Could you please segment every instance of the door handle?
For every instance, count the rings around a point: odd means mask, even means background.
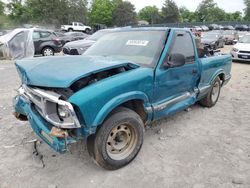
[[[192,72],[192,74],[197,74],[198,73],[197,69],[193,69]]]

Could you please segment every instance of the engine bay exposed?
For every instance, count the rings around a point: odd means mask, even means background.
[[[99,81],[113,76],[118,74],[137,68],[134,66],[127,65],[125,66],[124,66],[103,71],[91,74],[90,75],[80,79],[75,82],[68,88],[46,88],[60,95],[62,99],[66,100],[72,95],[83,88],[87,86],[95,83]]]

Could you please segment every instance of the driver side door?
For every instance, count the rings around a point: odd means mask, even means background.
[[[165,116],[173,114],[176,112],[181,110],[194,103],[197,90],[198,81],[199,75],[198,64],[198,60],[194,46],[194,42],[192,37],[189,32],[185,31],[172,30],[170,35],[172,39],[166,54],[163,54],[164,58],[161,66],[156,68],[155,79],[154,100],[153,104],[154,114],[154,119],[158,119]],[[184,65],[180,66],[178,62],[171,62],[172,66],[165,66],[170,63],[172,55],[184,55]]]

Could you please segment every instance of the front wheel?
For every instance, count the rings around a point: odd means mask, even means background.
[[[221,87],[221,81],[219,77],[217,77],[214,81],[210,90],[206,96],[206,97],[199,101],[200,104],[207,107],[213,107],[217,102],[219,98]]]
[[[144,132],[144,125],[139,115],[133,111],[127,108],[120,107],[110,116],[105,121],[95,135],[90,137],[87,141],[87,148],[90,154],[99,165],[106,169],[111,170],[115,170],[120,168],[126,165],[132,161],[137,155],[141,148],[143,142]]]

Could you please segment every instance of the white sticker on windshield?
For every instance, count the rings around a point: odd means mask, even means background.
[[[144,40],[128,40],[126,44],[126,45],[135,46],[147,46],[149,42],[150,41]]]

